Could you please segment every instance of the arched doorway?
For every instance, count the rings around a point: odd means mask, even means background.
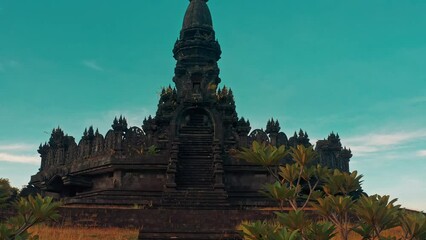
[[[49,194],[51,196],[58,199],[66,197],[72,197],[76,195],[76,191],[68,186],[64,186],[64,181],[62,177],[58,175],[55,175],[48,181],[46,186],[47,186],[46,190]]]
[[[213,160],[213,149],[212,145],[214,136],[214,123],[211,116],[205,109],[199,108],[192,108],[185,111],[181,116],[178,127],[178,136],[180,142],[176,178],[177,189],[213,189],[213,177],[214,173]]]

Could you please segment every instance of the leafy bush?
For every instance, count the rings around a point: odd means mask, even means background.
[[[9,180],[9,179],[4,178],[0,178],[0,208],[6,207],[7,205],[15,200],[16,200],[19,191],[18,189],[11,186]]]

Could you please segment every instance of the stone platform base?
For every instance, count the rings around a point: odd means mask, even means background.
[[[139,234],[139,240],[155,240],[174,239],[197,240],[241,240],[242,238],[239,233],[235,231],[231,233],[204,232],[173,232],[175,233],[165,232],[147,233],[141,231]]]
[[[236,228],[244,220],[261,220],[273,218],[273,210],[252,209],[246,210],[217,210],[195,209],[186,210],[182,209],[138,209],[124,208],[109,206],[98,207],[74,206],[69,207],[61,207],[60,212],[62,219],[57,224],[64,226],[105,227],[140,228],[139,239],[195,239],[199,240],[208,239],[240,239],[239,233]]]

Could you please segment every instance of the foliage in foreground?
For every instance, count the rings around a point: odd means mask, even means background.
[[[7,205],[15,200],[16,200],[18,193],[19,192],[17,188],[11,186],[9,180],[9,179],[4,178],[0,178],[0,208],[3,208],[7,206]]]
[[[262,192],[270,198],[276,200],[282,211],[275,213],[276,219],[272,221],[245,222],[240,226],[245,240],[253,240],[263,239],[282,240],[324,240],[331,239],[337,235],[344,240],[348,240],[353,231],[365,240],[426,240],[426,216],[422,213],[408,213],[402,210],[400,205],[395,205],[396,199],[390,200],[390,196],[382,196],[376,195],[368,196],[362,192],[361,181],[362,176],[355,171],[351,173],[342,172],[337,170],[332,171],[314,163],[317,156],[312,146],[308,147],[300,145],[287,151],[283,146],[278,148],[262,143],[253,142],[252,148],[244,148],[235,155],[239,159],[264,166],[276,181],[271,184],[265,184]],[[404,235],[400,238],[385,236],[384,231],[400,226]],[[312,206],[314,215],[322,217],[322,221],[313,221],[313,217],[307,216],[304,210],[308,206]],[[289,153],[294,163],[284,165],[279,162]],[[293,210],[285,214],[283,209],[289,205]]]
[[[60,216],[58,213],[58,209],[62,203],[58,202],[54,202],[51,197],[43,197],[40,195],[34,196],[36,197],[30,196],[26,198],[21,198],[14,203],[14,208],[15,207],[17,211],[17,215],[9,219],[5,222],[0,224],[0,239],[10,240],[13,239],[17,240],[24,239],[38,239],[38,235],[32,236],[28,233],[28,229],[32,226],[51,220],[56,221]]]

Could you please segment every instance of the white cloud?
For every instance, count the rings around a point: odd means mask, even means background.
[[[19,143],[21,144],[14,144],[0,145],[0,151],[33,151],[38,147],[30,144],[25,144]]]
[[[397,175],[388,178],[387,180],[392,182],[392,184],[386,185],[380,183],[380,182],[372,184],[367,191],[367,193],[376,193],[382,195],[388,195],[391,193],[391,198],[398,198],[397,204],[402,204],[402,207],[415,210],[422,211],[426,211],[426,202],[423,200],[426,196],[426,184],[424,180],[416,176],[406,175]]]
[[[2,161],[20,163],[39,164],[40,162],[40,157],[36,154],[37,146],[31,144],[23,143],[13,143],[9,144],[0,144],[0,161]]]
[[[417,152],[417,156],[424,157],[426,157],[426,150],[421,150]]]
[[[38,164],[40,164],[40,157],[36,155],[25,155],[8,153],[0,152],[0,161],[12,162],[19,163]]]
[[[351,148],[355,155],[360,156],[368,155],[374,153],[383,152],[390,149],[395,149],[395,147],[403,145],[408,143],[417,141],[421,139],[426,139],[426,129],[415,131],[398,132],[388,133],[376,133],[357,136],[346,138],[344,140],[345,145]]]
[[[98,71],[104,71],[104,69],[94,60],[85,60],[81,63],[83,63],[83,65],[91,69]]]

